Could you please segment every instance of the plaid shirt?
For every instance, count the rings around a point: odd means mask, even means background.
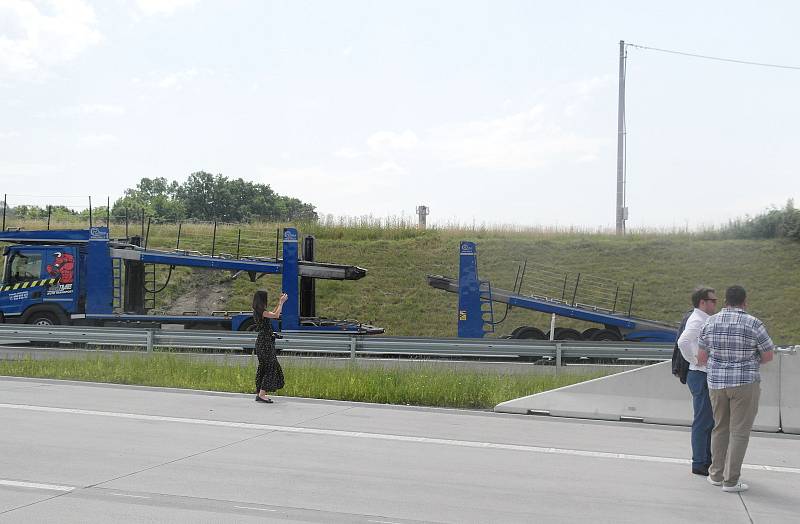
[[[760,381],[759,369],[761,354],[774,350],[774,345],[761,321],[739,308],[725,307],[718,313],[710,317],[702,329],[698,341],[699,346],[708,352],[707,375],[709,389],[721,389],[739,386]]]

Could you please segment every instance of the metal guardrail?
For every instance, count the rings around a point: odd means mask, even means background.
[[[501,360],[531,357],[550,357],[560,364],[564,358],[587,358],[653,360],[666,360],[671,358],[673,345],[660,343],[622,342],[536,341],[531,340],[400,337],[381,337],[332,333],[282,332],[283,338],[276,341],[277,349],[291,353],[348,355],[352,358],[374,356],[401,356],[425,358],[488,358]],[[194,349],[216,351],[253,350],[257,333],[196,330],[167,330],[117,327],[53,326],[36,326],[16,324],[0,324],[0,344],[36,342],[47,343],[76,343],[115,347],[138,348],[151,352],[156,348]]]

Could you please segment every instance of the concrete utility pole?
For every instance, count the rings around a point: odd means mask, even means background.
[[[625,204],[625,175],[624,168],[625,146],[625,124],[624,120],[625,106],[625,43],[621,39],[620,44],[619,77],[618,127],[617,168],[616,216],[616,233],[619,235],[625,235],[625,222],[628,217],[628,210]]]
[[[429,207],[422,205],[416,208],[416,212],[419,217],[418,225],[419,229],[426,229],[426,218],[429,213]]]

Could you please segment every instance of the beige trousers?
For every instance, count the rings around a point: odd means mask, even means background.
[[[709,469],[709,477],[715,481],[722,481],[724,486],[735,486],[739,481],[742,465],[748,444],[754,420],[757,413],[760,395],[760,385],[757,381],[749,384],[723,389],[709,389],[709,393],[715,422],[711,437],[712,464]]]

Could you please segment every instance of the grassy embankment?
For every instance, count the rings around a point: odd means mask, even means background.
[[[800,296],[800,243],[784,240],[737,240],[706,238],[702,235],[674,234],[634,234],[621,238],[612,235],[542,231],[486,231],[393,229],[306,226],[300,228],[302,234],[313,234],[317,237],[316,260],[358,265],[368,269],[368,276],[360,281],[317,281],[317,313],[338,318],[353,318],[384,327],[390,335],[455,336],[457,296],[429,287],[425,275],[436,274],[457,277],[459,240],[477,241],[480,278],[492,280],[493,287],[511,289],[520,264],[543,264],[569,274],[571,280],[578,273],[636,284],[632,314],[646,318],[677,323],[689,305],[689,295],[696,284],[707,284],[717,288],[722,295],[726,286],[739,282],[749,290],[751,311],[764,320],[777,343],[800,342],[800,325],[794,322],[793,309]],[[233,280],[229,310],[248,309],[253,290],[266,288],[274,298],[280,286],[279,278],[266,277],[252,284],[246,277]],[[274,255],[274,224],[243,228],[243,238],[261,254]],[[548,316],[516,308],[498,328],[498,335],[508,334],[519,325],[532,325],[548,330]],[[207,226],[183,226],[189,236],[183,242],[210,250],[210,231]],[[175,232],[164,228],[158,236],[151,236],[151,245],[171,245]],[[224,245],[233,246],[234,228],[218,229]],[[558,319],[558,325],[584,329],[592,325]],[[190,285],[191,277],[188,271],[182,274],[183,285]],[[498,319],[505,307],[495,304]]]
[[[793,312],[800,297],[800,243],[787,240],[743,240],[721,239],[722,233],[711,231],[694,234],[635,232],[622,238],[609,234],[538,229],[437,229],[421,231],[407,225],[376,226],[368,220],[363,224],[296,224],[301,235],[312,234],[317,238],[316,259],[320,261],[353,264],[369,269],[367,277],[359,281],[317,281],[317,314],[338,318],[352,318],[384,327],[388,335],[455,336],[457,295],[428,287],[425,276],[431,273],[457,277],[459,240],[477,241],[480,278],[490,280],[495,288],[511,289],[519,266],[523,261],[550,266],[573,277],[578,273],[636,283],[632,312],[635,316],[676,323],[687,308],[692,287],[701,283],[715,287],[722,296],[726,286],[737,283],[748,289],[750,311],[763,319],[777,344],[800,343],[800,324],[795,322]],[[253,283],[244,275],[232,281],[227,273],[211,272],[212,276],[233,286],[227,308],[231,310],[248,310],[254,289],[267,289],[274,300],[280,285],[280,277],[267,276]],[[264,256],[275,255],[275,230],[284,224],[243,225],[240,253]],[[207,253],[211,252],[212,226],[183,224],[181,247]],[[532,325],[548,331],[548,316],[516,308],[498,328],[497,335],[507,334],[520,325]],[[192,270],[176,268],[169,288],[159,298],[159,304],[166,303],[193,286]],[[149,240],[150,247],[175,248],[176,225],[152,225]],[[218,227],[215,252],[236,253],[238,225]],[[594,326],[558,319],[558,325],[583,329]],[[111,235],[123,236],[125,227],[114,224]],[[495,304],[495,317],[502,317],[504,306]],[[533,282],[533,273],[529,271],[526,281]],[[537,290],[526,285],[528,292]],[[38,227],[32,223],[25,228]]]
[[[395,404],[481,409],[489,409],[503,401],[583,381],[600,375],[563,375],[559,376],[503,375],[487,372],[470,372],[436,369],[422,363],[414,369],[397,370],[345,368],[330,368],[312,364],[304,365],[285,363],[286,387],[278,393],[288,396]],[[0,375],[18,376],[195,389],[243,393],[253,393],[254,365],[222,364],[195,361],[170,355],[153,354],[145,356],[90,357],[82,359],[0,361]]]

